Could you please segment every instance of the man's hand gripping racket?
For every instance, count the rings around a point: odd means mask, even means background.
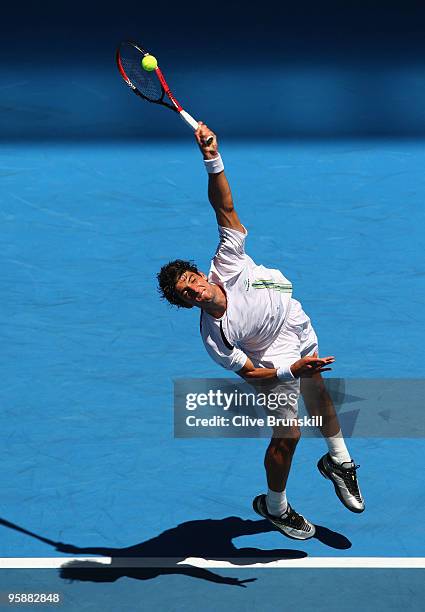
[[[199,147],[203,155],[204,159],[215,159],[218,155],[218,145],[216,135],[209,129],[207,125],[200,121],[198,127],[195,131],[195,137]]]
[[[131,41],[126,41],[121,43],[117,50],[116,57],[118,68],[122,77],[129,87],[141,98],[153,103],[159,104],[179,113],[184,122],[196,131],[199,125],[197,121],[188,113],[184,109],[172,93],[168,85],[162,72],[155,61],[152,65],[157,66],[148,70],[142,66],[142,62],[148,57],[154,59],[153,56],[138,44]],[[213,137],[209,135],[208,140],[205,144],[211,144]]]

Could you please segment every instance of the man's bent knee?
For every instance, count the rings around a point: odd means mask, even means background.
[[[296,446],[301,436],[301,430],[297,425],[292,427],[274,427],[273,430],[272,443],[279,446],[291,448]]]

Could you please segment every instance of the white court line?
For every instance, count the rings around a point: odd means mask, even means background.
[[[175,566],[189,565],[201,568],[220,569],[247,568],[270,569],[291,569],[295,568],[304,569],[332,568],[351,569],[425,569],[425,557],[307,557],[300,559],[285,559],[263,563],[238,564],[238,562],[210,560],[200,558],[190,557],[182,561],[176,560]],[[112,564],[112,557],[79,557],[11,558],[0,558],[0,569],[57,569],[70,562],[89,562],[99,563],[107,566]],[[128,560],[128,567],[147,567],[142,557],[137,563],[137,558],[132,558]],[[127,567],[125,560],[119,557],[114,560],[114,567],[123,569]],[[170,567],[170,563],[165,564]]]
[[[244,565],[236,565],[226,561],[207,560],[196,558],[188,558],[183,562],[197,567],[206,568],[262,568],[266,569],[281,568],[302,568],[306,569],[313,568],[340,568],[395,569],[399,568],[418,569],[425,569],[425,557],[315,557],[306,557],[299,559],[293,559],[272,561],[268,563],[255,563]]]
[[[81,562],[85,562],[87,561],[99,563],[106,565],[110,565],[113,560],[109,557],[55,557],[39,558],[41,557],[33,558],[0,558],[0,569],[53,569],[61,567],[67,563],[76,561]]]

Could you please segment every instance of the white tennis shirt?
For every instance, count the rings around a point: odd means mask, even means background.
[[[224,289],[227,297],[227,310],[219,320],[202,310],[200,326],[202,338],[207,351],[213,360],[225,368],[234,371],[240,370],[245,364],[248,356],[265,351],[276,339],[287,315],[292,293],[292,284],[279,270],[266,268],[255,263],[245,252],[245,239],[247,234],[237,230],[218,226],[220,241],[211,265],[208,277],[209,282],[219,285]]]

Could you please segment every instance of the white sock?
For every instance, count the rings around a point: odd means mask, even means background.
[[[281,492],[272,491],[269,487],[266,499],[266,504],[268,512],[271,514],[279,517],[286,512],[288,505],[286,494],[286,489]]]
[[[345,462],[351,462],[351,458],[345,443],[341,430],[335,435],[330,437],[325,438],[328,447],[329,453],[333,461],[339,465]]]

